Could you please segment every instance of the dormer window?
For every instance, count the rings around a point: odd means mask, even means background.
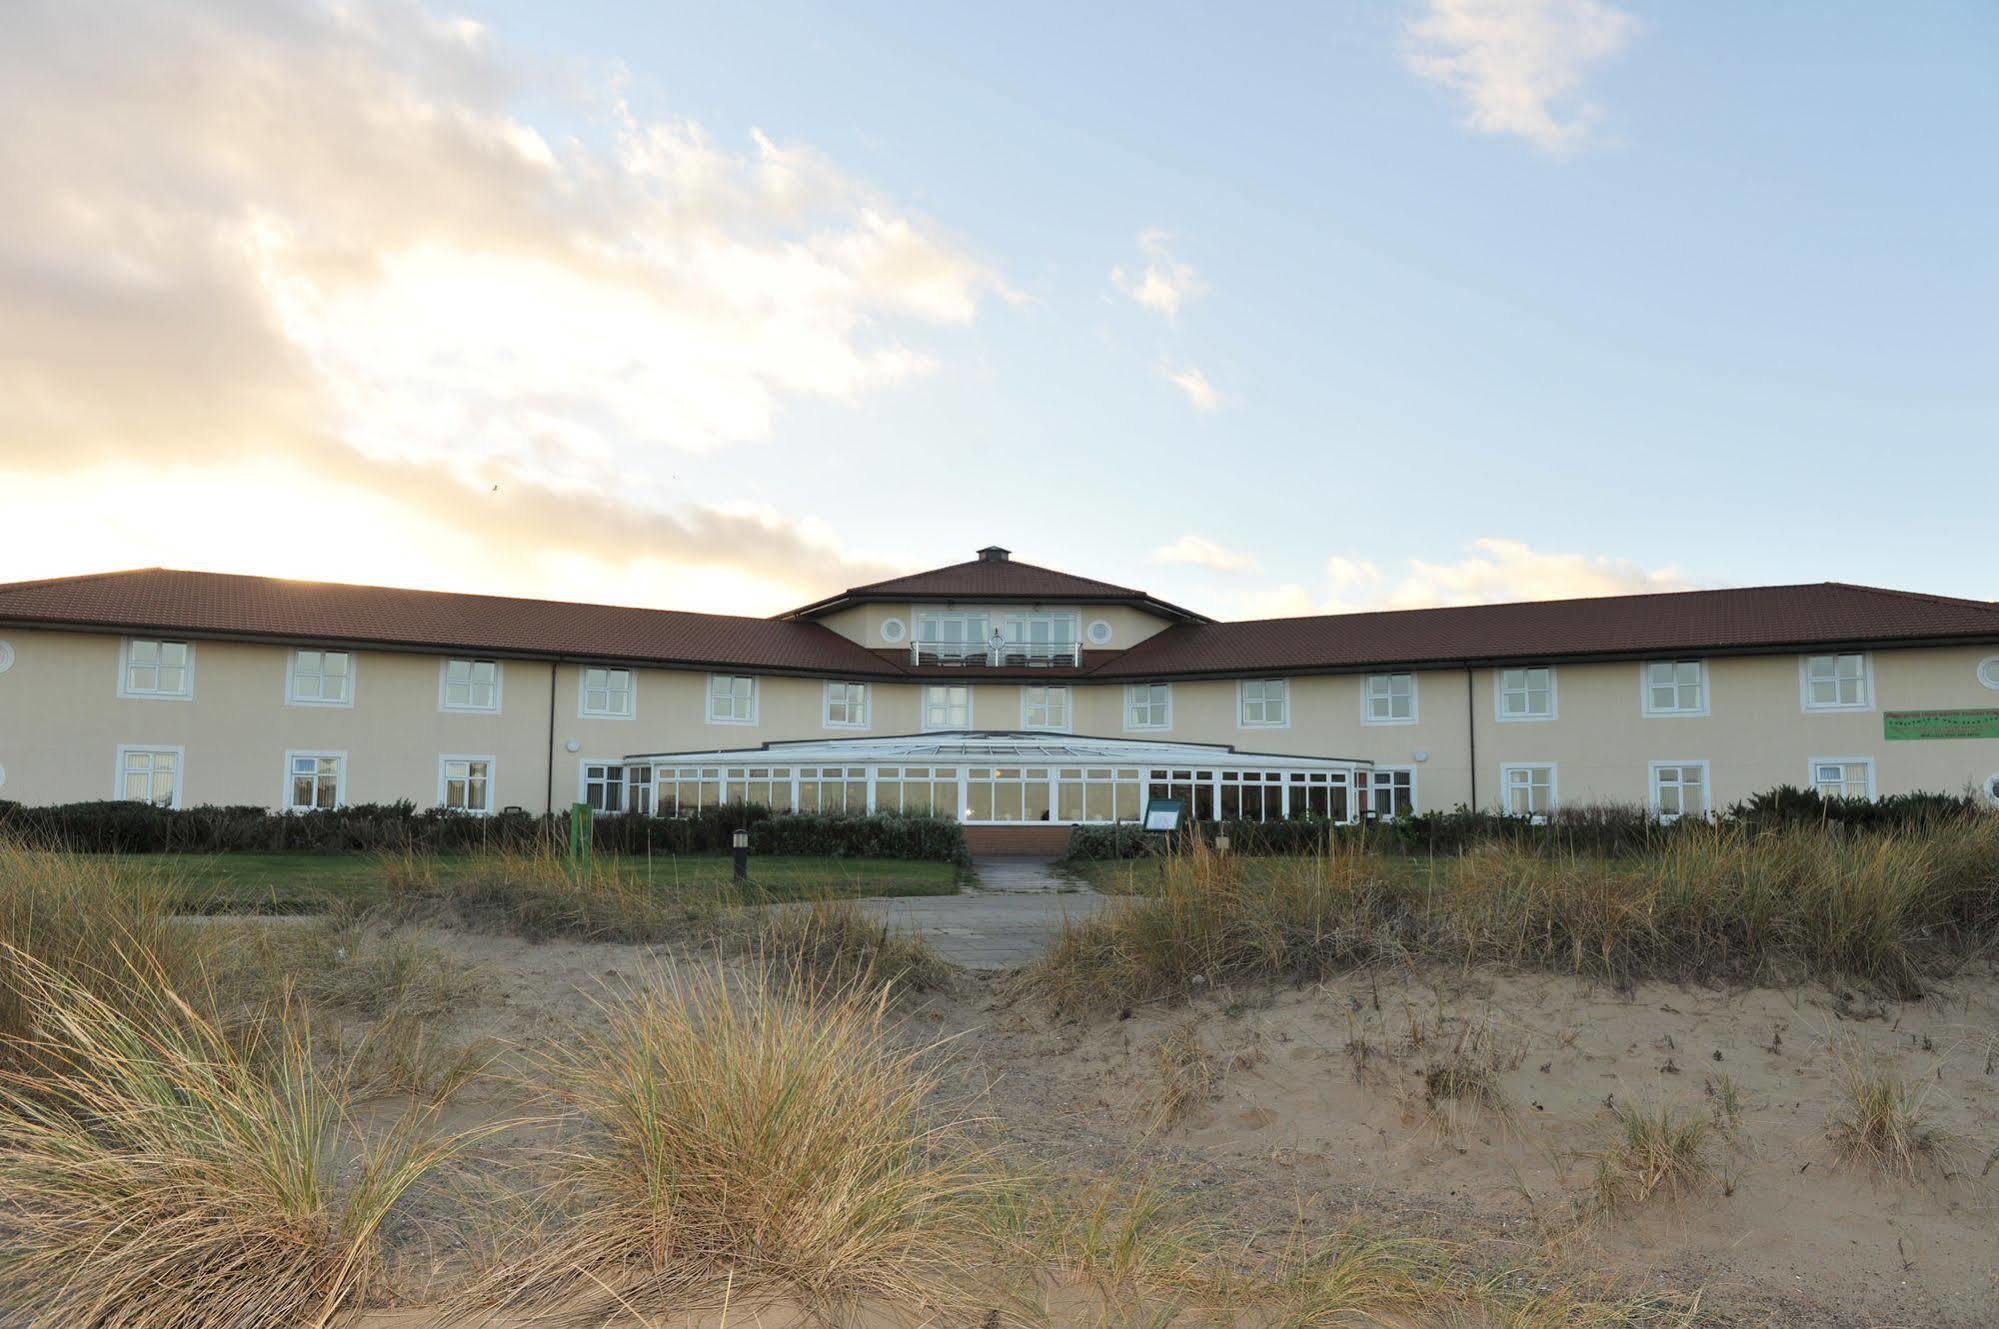
[[[916,663],[1022,665],[1079,664],[1080,613],[1070,610],[952,607],[916,610],[913,658]]]

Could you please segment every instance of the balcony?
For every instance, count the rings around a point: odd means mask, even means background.
[[[1080,642],[1017,642],[996,640],[989,643],[969,642],[912,642],[910,649],[910,662],[913,667],[932,666],[978,667],[1081,668],[1082,650]]]

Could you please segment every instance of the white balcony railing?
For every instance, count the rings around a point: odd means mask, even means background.
[[[924,665],[1001,667],[1009,666],[1081,668],[1081,643],[1014,642],[996,641],[990,643],[930,642],[911,642],[911,665]]]

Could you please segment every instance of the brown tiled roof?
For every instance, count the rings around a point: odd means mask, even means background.
[[[272,638],[721,667],[815,674],[893,676],[900,671],[858,644],[815,624],[745,617],[156,569],[0,585],[0,620],[203,635]]]
[[[847,604],[898,599],[1049,602],[1130,602],[1178,620],[1207,622],[1206,616],[1158,600],[1143,591],[1002,557],[973,560],[855,587],[786,614],[787,618],[816,616]]]
[[[857,677],[1134,678],[1315,671],[1572,658],[1774,651],[1807,646],[1943,641],[1999,642],[1999,604],[1831,583],[1244,621],[1178,623],[1122,652],[1087,651],[1082,670],[910,668],[899,650],[870,650],[814,622],[297,581],[223,574],[153,569],[0,585],[0,621],[113,630],[332,642]]]
[[[1145,640],[1096,671],[1097,676],[1125,677],[1353,669],[1397,665],[1644,655],[1751,652],[1801,646],[1957,640],[1999,640],[1999,604],[1835,583],[1714,590],[1172,626]]]

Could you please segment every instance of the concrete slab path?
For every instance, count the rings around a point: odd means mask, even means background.
[[[969,968],[992,969],[1016,967],[1039,958],[1066,919],[1082,919],[1097,913],[1109,899],[1054,872],[1052,859],[995,858],[974,860],[980,887],[954,896],[902,897],[859,901],[863,908],[892,924],[919,933],[947,959]]]

